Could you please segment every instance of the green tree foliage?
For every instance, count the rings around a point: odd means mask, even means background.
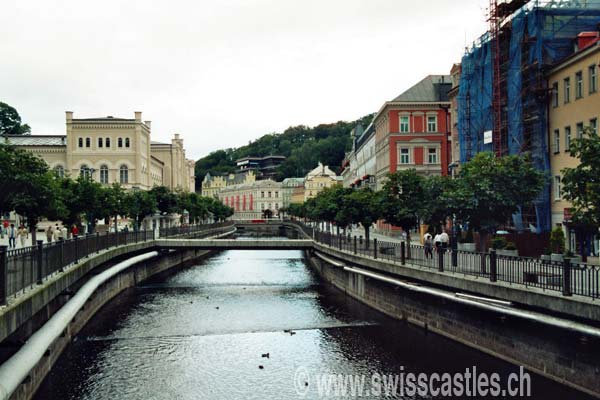
[[[10,146],[0,144],[0,211],[10,211],[13,198],[23,192],[31,191],[31,183],[40,176],[45,174],[48,170],[47,164],[40,158],[26,151]]]
[[[78,211],[84,216],[89,225],[90,231],[88,232],[93,233],[98,219],[105,218],[107,215],[107,206],[104,202],[106,189],[99,183],[86,176],[79,176],[76,181],[76,185],[74,186],[73,197],[78,203]]]
[[[31,128],[27,124],[23,124],[20,116],[16,109],[6,103],[0,102],[0,135],[15,135],[28,134],[31,132]]]
[[[164,186],[155,186],[149,191],[156,200],[158,209],[162,213],[170,214],[180,211],[180,208],[178,204],[178,197],[176,193],[171,191],[170,189]]]
[[[366,188],[365,189],[355,190],[351,191],[348,195],[344,196],[344,200],[345,214],[350,222],[354,224],[361,224],[365,232],[366,246],[369,247],[370,233],[371,225],[383,216],[382,211],[383,211],[382,207],[383,203],[382,198],[383,197],[381,192],[374,192],[370,189]]]
[[[147,191],[135,190],[137,191],[128,192],[125,198],[126,210],[126,215],[135,220],[134,226],[136,230],[139,230],[141,223],[146,216],[153,215],[158,210],[157,199],[151,191]]]
[[[366,127],[371,121],[375,114],[371,114],[351,123],[342,121],[331,124],[322,124],[312,128],[303,125],[290,127],[282,133],[273,133],[265,135],[247,145],[234,149],[219,150],[211,153],[197,161],[195,167],[196,182],[200,184],[207,172],[214,174],[235,172],[235,161],[240,158],[251,156],[284,155],[286,159],[279,169],[277,179],[281,180],[288,177],[305,176],[319,161],[330,166],[334,171],[340,167],[346,151],[351,147],[350,131],[359,123]]]
[[[579,166],[572,168],[567,168],[563,170],[562,187],[562,193],[564,198],[572,203],[572,218],[573,222],[583,228],[592,228],[596,229],[600,224],[600,136],[587,129],[583,138],[574,140],[569,149],[571,156],[575,157],[579,159]]]
[[[425,178],[417,173],[415,169],[409,169],[388,174],[387,178],[383,186],[382,195],[382,216],[387,223],[400,227],[409,234],[410,230],[418,225],[419,219],[428,207],[426,203],[427,196],[425,190]]]

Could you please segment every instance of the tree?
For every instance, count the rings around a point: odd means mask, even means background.
[[[139,230],[141,223],[146,216],[153,215],[158,208],[156,199],[151,191],[143,191],[138,190],[127,193],[125,197],[126,214],[135,221],[134,226],[135,230]]]
[[[450,196],[450,206],[461,222],[466,223],[479,232],[481,249],[485,249],[486,235],[509,221],[510,217],[519,210],[519,206],[531,203],[538,197],[544,185],[545,178],[543,173],[535,169],[528,157],[515,155],[511,156],[497,157],[492,152],[480,152],[461,168],[459,178]]]
[[[118,215],[123,216],[127,213],[126,193],[123,187],[116,181],[112,186],[103,190],[103,197],[102,202],[104,205],[103,209],[104,213],[103,217],[109,220],[109,224],[113,219],[115,232],[118,231],[117,219]]]
[[[370,232],[371,225],[382,217],[382,199],[381,192],[374,192],[368,188],[358,190],[354,190],[347,194],[344,198],[345,213],[349,221],[353,223],[362,225],[365,232],[366,248],[369,248]]]
[[[181,211],[179,206],[177,202],[178,198],[177,194],[168,188],[164,186],[154,186],[150,191],[155,198],[157,203],[158,210],[164,214],[168,214],[175,213]]]
[[[91,177],[80,175],[77,179],[74,187],[73,196],[73,200],[79,204],[76,207],[85,218],[88,225],[88,232],[93,233],[98,219],[107,217],[107,211],[108,211],[104,202],[106,189],[100,183],[93,181]]]
[[[6,103],[0,102],[0,135],[13,135],[30,134],[31,128],[26,124],[21,124],[22,121],[20,116],[16,109]]]
[[[223,204],[218,200],[213,198],[208,198],[209,203],[208,204],[208,210],[212,213],[215,220],[219,221],[223,221],[225,220],[234,214],[234,210],[230,207]]]
[[[584,232],[594,232],[600,225],[600,166],[598,162],[600,158],[600,137],[587,127],[583,137],[572,141],[569,149],[571,156],[579,158],[579,165],[573,168],[566,168],[562,170],[563,175],[562,182],[562,194],[565,200],[570,201],[572,205],[571,213],[572,217],[572,224],[579,234],[580,246],[582,257],[586,256],[583,242]]]

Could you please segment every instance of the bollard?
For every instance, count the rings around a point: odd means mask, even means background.
[[[43,282],[42,277],[43,279],[43,240],[37,240],[37,284],[42,284]]]
[[[373,239],[374,247],[374,258],[377,259],[377,239],[375,238]]]
[[[357,238],[358,237],[354,236],[353,241],[353,246],[354,254],[357,254]]]
[[[8,281],[8,271],[7,258],[8,246],[2,244],[0,247],[0,305],[7,305]]]
[[[490,281],[492,282],[496,282],[497,280],[497,254],[495,249],[491,249],[493,250],[490,250]]]
[[[404,265],[405,265],[406,261],[406,244],[405,242],[401,242],[401,264]]]
[[[439,272],[444,272],[444,250],[441,246],[438,250],[438,268]]]
[[[563,263],[563,296],[572,296],[571,279],[571,259],[569,258],[564,258]]]

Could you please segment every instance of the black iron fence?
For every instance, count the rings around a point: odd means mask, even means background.
[[[402,265],[411,265],[449,273],[488,279],[492,282],[501,282],[559,292],[566,296],[579,295],[595,299],[600,298],[600,266],[574,262],[568,259],[561,261],[549,261],[534,258],[500,255],[494,250],[487,253],[462,251],[450,247],[437,249],[404,242],[384,241],[376,238],[367,241],[361,237],[338,235],[319,231],[300,222],[291,222],[309,237],[313,238],[317,242],[344,251],[358,255],[387,260]]]
[[[168,237],[187,236],[191,236],[195,238],[200,238],[209,236],[214,233],[222,230],[222,228],[234,226],[234,222],[230,221],[223,222],[210,224],[198,224],[173,227],[164,228],[160,228],[160,237]]]

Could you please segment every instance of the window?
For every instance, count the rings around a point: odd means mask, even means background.
[[[430,132],[437,132],[437,116],[427,116],[427,131]]]
[[[555,176],[554,179],[554,200],[556,201],[561,200],[561,177],[559,176]]]
[[[570,148],[571,138],[571,127],[569,126],[570,127],[565,127],[565,151],[567,151],[568,152]]]
[[[410,159],[409,148],[401,148],[400,151],[400,164],[408,164],[410,163]]]
[[[565,104],[570,102],[570,78],[565,78],[564,81],[564,99],[563,99]]]
[[[102,165],[100,168],[100,183],[104,184],[108,184],[108,175],[109,171],[107,166],[106,165]]]
[[[101,148],[103,147],[103,140],[102,138],[98,138],[98,147]]]
[[[582,71],[578,71],[575,75],[576,89],[576,99],[579,99],[583,97],[583,75]]]
[[[63,176],[64,178],[64,167],[60,165],[58,165],[54,167],[54,171],[56,175],[57,176],[62,178]]]
[[[436,164],[438,163],[437,150],[436,148],[429,148],[428,151],[428,163],[431,164]]]
[[[553,152],[556,154],[560,152],[560,131],[559,129],[555,129],[554,131],[553,146]]]
[[[79,148],[83,148],[83,140],[82,138],[78,138],[78,146]]]
[[[400,119],[400,131],[401,133],[405,133],[409,132],[410,128],[409,121],[409,117],[407,116],[401,116]]]
[[[271,191],[268,192],[268,197],[271,198]]]
[[[261,191],[261,198],[262,198],[266,197],[264,196],[265,192],[263,191]]]
[[[85,139],[86,147],[86,148],[90,148],[91,146],[91,140],[89,137]]]
[[[118,138],[118,147],[121,148],[123,147],[123,142],[122,138]]]
[[[583,123],[581,122],[576,124],[576,137],[577,139],[581,139],[583,136]]]
[[[552,105],[554,108],[558,107],[559,103],[559,95],[558,82],[554,82],[552,86]]]
[[[105,141],[105,146],[106,148],[110,148],[110,138],[106,138]]]
[[[89,167],[85,164],[82,164],[80,168],[80,176],[82,176],[84,178],[91,178],[91,171]]]
[[[122,165],[120,168],[120,183],[124,184],[128,183],[128,168],[126,165]]]
[[[275,198],[278,198],[278,191],[275,191]]]
[[[591,65],[588,70],[589,78],[589,93],[591,94],[596,92],[597,90],[597,78],[596,65]]]
[[[128,148],[130,147],[130,138],[125,138],[125,147]]]
[[[595,118],[591,119],[590,118],[590,123],[589,125],[593,134],[597,134],[597,119]]]

